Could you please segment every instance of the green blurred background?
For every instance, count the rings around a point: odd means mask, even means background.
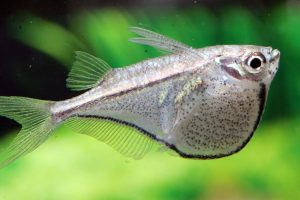
[[[187,160],[161,152],[154,151],[141,160],[137,161],[123,157],[106,145],[86,136],[74,134],[63,128],[59,129],[54,136],[37,150],[0,171],[0,199],[112,199],[230,199],[300,199],[300,66],[300,12],[299,1],[233,1],[125,1],[114,1],[106,1],[30,1],[26,4],[13,2],[6,4],[1,15],[0,51],[1,55],[0,76],[0,95],[11,95],[53,100],[61,100],[80,94],[68,91],[65,86],[65,79],[73,61],[75,50],[83,50],[102,58],[114,67],[122,67],[145,59],[162,55],[162,53],[152,48],[130,43],[127,39],[133,36],[128,30],[128,26],[139,26],[156,31],[195,47],[224,44],[252,44],[270,46],[281,50],[281,62],[279,71],[273,82],[262,123],[253,138],[245,148],[237,154],[229,157],[215,160]],[[0,149],[5,147],[20,127],[15,123],[0,117]]]

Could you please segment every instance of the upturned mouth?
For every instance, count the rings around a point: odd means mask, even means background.
[[[278,60],[280,56],[280,51],[276,49],[272,50],[271,53],[270,62],[272,63]]]

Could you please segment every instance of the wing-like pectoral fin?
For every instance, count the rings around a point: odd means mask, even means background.
[[[83,134],[91,136],[111,146],[119,152],[124,155],[131,158],[136,159],[140,159],[145,156],[145,154],[149,152],[152,148],[155,142],[150,138],[135,128],[107,119],[79,117],[73,117],[66,121],[65,124],[66,126],[71,128],[74,131]]]
[[[196,50],[180,42],[149,30],[137,27],[130,27],[129,29],[130,31],[139,35],[143,37],[138,37],[129,39],[129,41],[136,43],[152,46],[161,50],[166,51],[172,53],[177,53],[179,54],[185,52],[194,56],[199,57],[200,55]]]

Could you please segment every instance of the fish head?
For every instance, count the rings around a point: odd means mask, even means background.
[[[266,85],[270,85],[278,69],[279,62],[280,56],[280,52],[276,49],[272,49],[271,47],[267,47],[250,45],[228,45],[224,46],[220,46],[217,54],[215,57],[215,61],[217,65],[221,70],[223,75],[227,77],[232,78],[236,80],[248,80],[263,83]]]

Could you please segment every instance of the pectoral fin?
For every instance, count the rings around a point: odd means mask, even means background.
[[[137,27],[130,27],[129,30],[130,31],[139,35],[143,37],[138,37],[129,39],[129,41],[136,43],[152,46],[161,50],[163,50],[172,53],[176,53],[180,54],[181,53],[186,52],[194,56],[200,57],[198,56],[200,56],[196,50],[182,43],[175,40],[162,35],[154,32],[152,31]]]
[[[91,88],[97,86],[102,78],[106,73],[112,69],[106,62],[101,59],[84,52],[78,51],[76,51],[76,59],[70,72],[67,79],[67,87],[75,91],[86,90]]]

